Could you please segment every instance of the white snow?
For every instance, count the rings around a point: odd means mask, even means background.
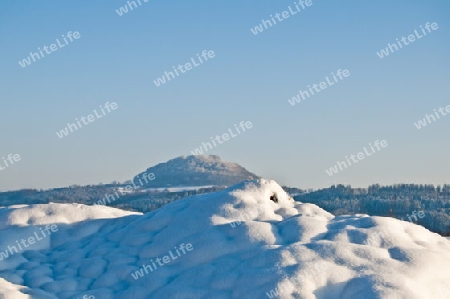
[[[206,185],[202,186],[185,186],[171,187],[153,188],[139,189],[140,191],[145,192],[154,192],[156,191],[161,192],[165,191],[170,192],[174,192],[193,191],[197,191],[201,189],[216,187],[213,185]]]
[[[0,209],[0,253],[19,239],[46,225],[56,224],[59,230],[35,244],[38,248],[21,252],[0,261],[0,298],[82,298],[89,295],[98,298],[166,298],[172,299],[285,298],[319,299],[336,298],[450,299],[450,241],[415,224],[390,218],[355,215],[335,217],[314,205],[294,202],[275,181],[259,180],[245,182],[219,192],[191,197],[177,201],[146,215],[126,212],[103,206],[90,206],[63,204],[20,206]],[[133,278],[144,265],[155,265],[154,271],[149,270],[137,279]],[[182,245],[192,244],[192,251],[181,252]],[[171,251],[171,256],[159,265],[157,259],[169,256]],[[278,204],[269,199],[276,192]]]
[[[59,204],[51,203],[44,205],[17,205],[6,207],[0,207],[0,230],[6,227],[15,225],[19,226],[40,225],[59,223],[70,224],[87,220],[115,218],[133,214],[142,214],[138,213],[129,212],[104,206],[88,206],[81,204]]]
[[[201,189],[216,187],[213,185],[204,185],[202,186],[177,186],[171,187],[149,188],[140,188],[129,190],[123,187],[118,187],[117,190],[121,195],[128,194],[140,193],[153,192],[168,192],[172,193],[176,192],[193,191],[197,191]]]

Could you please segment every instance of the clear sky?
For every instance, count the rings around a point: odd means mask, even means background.
[[[294,7],[294,1],[247,0],[243,1],[149,1],[120,17],[115,10],[127,3],[121,0],[95,1],[5,1],[0,11],[0,38],[2,46],[0,81],[0,158],[19,153],[21,160],[0,171],[0,191],[27,187],[42,188],[127,180],[150,166],[190,152],[213,136],[222,134],[241,121],[252,121],[253,128],[207,152],[242,165],[251,171],[284,184],[304,188],[317,188],[339,183],[363,186],[373,183],[385,184],[403,182],[450,184],[450,116],[446,116],[419,130],[413,124],[435,109],[449,105],[450,59],[450,2],[446,0],[312,1],[312,5],[257,35],[249,31],[263,20]],[[350,76],[295,106],[287,101],[309,85],[321,82],[339,69],[349,69]],[[61,139],[55,133],[77,118],[85,117],[105,102],[117,102],[118,109]],[[324,171],[351,154],[356,154],[376,140],[386,140],[389,146],[331,177]],[[214,58],[159,87],[152,82],[178,64],[184,64],[204,50],[214,50]],[[412,34],[427,22],[437,22],[438,29],[382,59],[375,54],[397,38]],[[70,31],[79,31],[81,38],[23,68],[17,63],[39,48],[49,46]]]

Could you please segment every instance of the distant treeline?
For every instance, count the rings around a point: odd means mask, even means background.
[[[125,186],[121,184],[109,184],[105,185],[97,185],[79,186],[75,185],[70,187],[50,189],[48,190],[24,189],[16,191],[0,192],[0,206],[4,206],[22,204],[45,204],[50,202],[59,203],[73,203],[92,204],[107,194],[113,193],[119,187]]]
[[[419,224],[434,232],[438,233],[442,235],[450,236],[450,185],[437,186],[431,185],[405,184],[401,184],[389,186],[381,186],[377,184],[366,188],[353,188],[350,186],[336,185],[329,188],[301,194],[295,195],[294,199],[302,202],[313,203],[335,215],[351,214],[360,213],[376,216],[389,216],[408,221],[413,211],[423,211],[425,216],[416,220],[416,218],[411,218],[414,223]]]
[[[108,200],[106,206],[114,207],[126,210],[146,213],[150,212],[176,200],[186,197],[199,194],[214,192],[224,189],[224,187],[217,187],[203,188],[198,190],[174,192],[170,192],[166,189],[159,191],[144,191],[137,189],[137,192],[126,194],[119,194],[118,188],[124,188],[128,184],[111,183],[113,184],[102,185],[74,186],[63,188],[58,188],[46,190],[24,189],[16,191],[0,192],[0,206],[4,206],[24,204],[47,204],[51,202],[56,203],[79,203],[89,205],[93,205],[104,200],[105,196],[108,195],[114,200]]]
[[[328,188],[315,191],[310,190],[306,191],[296,188],[283,187],[295,200],[307,203],[313,203],[335,215],[362,213],[377,216],[389,216],[408,221],[413,211],[426,213],[424,217],[417,219],[411,218],[412,222],[422,225],[432,231],[443,235],[450,236],[450,185],[438,186],[429,185],[399,184],[400,185],[387,186],[373,185],[367,188],[352,188],[351,186],[337,185]],[[45,204],[50,202],[59,203],[80,203],[88,205],[92,205],[103,199],[107,195],[113,195],[120,187],[124,188],[126,184],[113,183],[104,185],[75,186],[45,190],[27,189],[0,193],[0,206],[23,204]],[[136,211],[145,213],[150,212],[174,201],[190,196],[219,191],[225,187],[213,187],[189,191],[171,192],[167,190],[138,192],[123,195],[106,204],[109,206],[131,211]]]

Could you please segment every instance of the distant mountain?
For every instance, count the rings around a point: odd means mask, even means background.
[[[135,184],[141,185],[138,180],[145,173],[149,174],[153,172],[156,178],[146,183],[141,179],[144,188],[178,187],[181,186],[205,186],[209,185],[220,186],[230,186],[241,182],[245,180],[250,180],[259,179],[260,177],[250,172],[238,164],[221,160],[220,156],[214,155],[207,156],[203,155],[189,156],[183,156],[170,160],[165,163],[161,163],[147,169],[146,171],[139,174],[133,178]]]

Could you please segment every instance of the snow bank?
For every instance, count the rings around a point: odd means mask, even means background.
[[[314,205],[294,202],[275,181],[257,180],[242,183],[220,192],[185,198],[146,215],[136,215],[102,206],[56,205],[27,206],[0,210],[1,220],[0,233],[1,250],[19,236],[31,233],[22,229],[33,229],[37,225],[58,224],[58,231],[49,236],[50,241],[37,250],[29,250],[0,261],[0,298],[28,298],[25,293],[34,298],[81,298],[86,295],[98,298],[172,298],[176,299],[275,298],[374,298],[442,299],[450,298],[450,242],[440,236],[412,223],[387,218],[358,215],[335,217]],[[9,258],[21,257],[19,263],[9,263]]]
[[[0,207],[0,230],[10,226],[18,226],[41,225],[58,223],[71,224],[78,222],[95,219],[102,219],[122,217],[128,215],[135,214],[137,215],[142,213],[134,213],[104,206],[88,206],[81,204],[61,204],[52,203],[48,204],[26,205],[17,205],[6,207]]]

